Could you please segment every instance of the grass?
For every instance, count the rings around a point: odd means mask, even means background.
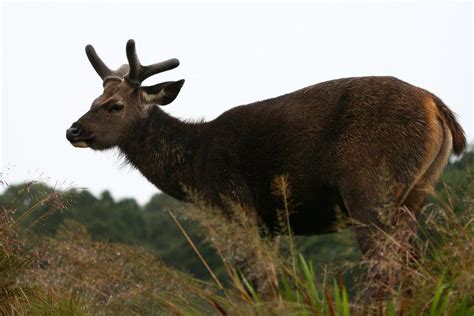
[[[41,290],[30,284],[20,284],[20,279],[24,274],[33,264],[35,260],[34,251],[28,251],[27,241],[21,236],[22,230],[20,224],[28,218],[33,216],[38,207],[49,203],[55,204],[59,210],[63,205],[59,205],[55,200],[58,196],[53,193],[40,198],[35,204],[16,220],[13,219],[14,209],[6,209],[2,207],[0,214],[0,314],[4,315],[15,314],[56,314],[68,311],[74,311],[75,314],[81,314],[77,311],[83,311],[74,297],[67,295],[58,296],[52,289]],[[26,185],[20,193],[28,191],[30,185]],[[21,204],[21,198],[18,198],[17,204]]]
[[[181,215],[198,222],[212,245],[221,256],[230,282],[220,281],[188,235],[189,243],[213,277],[214,283],[202,282],[169,267],[156,255],[140,247],[92,240],[83,226],[76,222],[66,221],[54,237],[37,237],[21,224],[22,220],[35,225],[52,212],[60,210],[72,202],[58,191],[36,197],[38,201],[19,217],[14,217],[16,208],[0,209],[0,314],[11,315],[146,315],[150,314],[163,315],[342,315],[474,315],[474,196],[470,194],[452,196],[448,187],[425,209],[420,231],[422,256],[412,265],[404,268],[404,278],[383,300],[373,300],[364,296],[364,275],[353,289],[346,285],[338,270],[328,269],[316,273],[315,263],[300,254],[293,240],[287,219],[291,211],[291,191],[284,178],[275,181],[276,190],[285,202],[281,214],[281,230],[288,234],[278,242],[269,238],[262,238],[253,211],[234,204],[233,216],[226,216],[219,210],[208,207],[195,193],[195,205],[171,211],[179,230]],[[383,244],[392,250],[397,240],[388,235]],[[394,255],[388,262],[394,265],[400,264]],[[35,213],[44,205],[48,206],[43,214]],[[363,270],[370,263],[362,261],[359,268]],[[16,204],[22,206],[22,197],[18,195]],[[464,207],[461,212],[453,210],[460,204]],[[407,296],[405,286],[414,289]],[[181,227],[184,239],[187,232]]]
[[[170,268],[155,255],[138,246],[93,241],[83,226],[76,222],[66,220],[54,238],[32,235],[21,222],[25,220],[30,228],[30,217],[38,218],[36,213],[41,207],[48,205],[46,212],[59,211],[64,204],[60,192],[44,193],[32,207],[28,209],[19,216],[15,216],[16,209],[0,209],[0,315],[71,315],[94,314],[162,314],[175,308],[181,310],[191,310],[204,303],[200,297],[212,289],[209,286],[192,278],[186,274]],[[16,202],[19,207],[23,204],[20,197]]]
[[[236,204],[233,217],[223,216],[219,210],[213,210],[197,200],[192,210],[185,210],[183,213],[200,223],[209,238],[209,242],[216,248],[225,262],[232,281],[224,299],[220,301],[220,308],[228,314],[242,315],[246,314],[351,315],[379,314],[384,315],[470,315],[474,314],[474,211],[474,200],[471,195],[452,196],[445,192],[443,199],[440,194],[433,197],[433,203],[423,210],[424,219],[420,222],[421,254],[409,267],[400,259],[402,253],[407,253],[396,234],[386,234],[384,239],[380,241],[380,251],[386,253],[386,264],[390,265],[390,270],[402,270],[400,283],[394,284],[384,299],[376,300],[366,296],[367,275],[362,275],[355,289],[347,289],[340,275],[331,270],[319,275],[315,272],[313,263],[306,260],[301,254],[297,254],[290,234],[286,236],[284,242],[289,249],[289,256],[281,256],[281,251],[276,251],[273,241],[261,238],[251,211],[243,210]],[[283,179],[279,179],[281,196],[284,202],[282,227],[288,227],[285,220],[291,212],[289,190]],[[461,205],[465,208],[462,212],[455,213],[453,205]],[[360,267],[367,267],[372,263],[362,260]]]

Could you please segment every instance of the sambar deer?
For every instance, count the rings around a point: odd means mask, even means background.
[[[186,122],[170,116],[160,108],[175,100],[185,80],[163,82],[152,86],[141,86],[147,77],[176,68],[180,64],[176,58],[148,66],[142,66],[137,57],[134,40],[129,40],[126,47],[128,63],[114,72],[106,66],[89,44],[85,49],[92,65],[103,81],[104,92],[92,103],[91,109],[67,130],[66,136],[73,146],[101,150],[117,147],[131,164],[159,189],[179,200],[187,200],[185,187],[195,189],[211,205],[228,210],[228,200],[256,211],[261,222],[268,232],[274,232],[278,221],[276,212],[281,206],[280,198],[273,194],[272,182],[276,176],[285,175],[291,184],[291,195],[294,206],[289,219],[293,233],[299,235],[321,234],[335,231],[341,214],[360,224],[355,226],[357,238],[363,253],[376,260],[383,260],[381,255],[371,250],[387,226],[380,217],[380,209],[398,213],[403,205],[416,215],[447,163],[452,149],[459,155],[466,146],[464,132],[447,106],[432,93],[392,77],[364,77],[333,80],[316,84],[282,96],[232,108],[213,120],[206,122]],[[395,216],[402,222],[404,214]],[[417,225],[409,225],[413,233]]]

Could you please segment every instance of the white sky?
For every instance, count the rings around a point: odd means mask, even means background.
[[[174,57],[181,60],[180,68],[152,78],[150,82],[186,79],[186,83],[177,99],[165,108],[167,112],[182,118],[213,118],[231,107],[283,94],[318,82],[342,77],[372,75],[392,75],[429,90],[439,96],[458,114],[470,140],[474,140],[474,115],[472,103],[472,5],[467,3],[346,4],[342,3],[290,4],[225,4],[199,3],[159,4],[133,2],[116,4],[2,3],[1,77],[2,81],[0,144],[0,164],[5,178],[11,183],[40,178],[49,182],[89,188],[94,194],[108,188],[116,197],[134,197],[143,203],[157,190],[136,171],[121,167],[114,152],[96,152],[72,147],[65,137],[65,130],[88,109],[93,99],[101,93],[101,81],[87,60],[84,50],[86,44],[93,44],[99,54],[112,69],[126,61],[125,44],[129,38],[135,38],[140,59],[146,64]]]

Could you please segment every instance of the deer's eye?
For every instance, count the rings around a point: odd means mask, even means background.
[[[112,113],[116,113],[121,111],[122,109],[123,111],[123,104],[113,103],[115,104],[111,104],[107,106],[107,110]]]

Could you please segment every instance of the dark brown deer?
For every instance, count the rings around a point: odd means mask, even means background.
[[[447,106],[432,93],[392,77],[364,77],[333,80],[313,85],[279,97],[233,108],[212,121],[193,123],[180,121],[164,112],[161,107],[174,101],[185,80],[164,82],[151,86],[140,86],[145,79],[155,74],[175,68],[180,64],[176,58],[148,66],[141,65],[136,53],[134,40],[129,40],[126,49],[128,64],[113,72],[104,64],[91,46],[86,46],[86,53],[92,65],[103,80],[104,92],[92,104],[91,109],[68,129],[66,135],[73,146],[102,150],[117,147],[134,167],[159,189],[179,200],[188,199],[184,187],[191,188],[200,193],[209,204],[228,211],[228,200],[256,210],[263,225],[271,234],[277,225],[276,210],[280,208],[280,198],[272,193],[272,182],[276,176],[285,175],[290,183],[293,208],[290,221],[293,233],[303,235],[335,232],[341,214],[361,224],[356,226],[356,233],[362,252],[374,258],[378,255],[372,251],[375,240],[387,226],[380,218],[380,210],[392,205],[395,211],[404,205],[416,215],[446,165],[452,148],[458,156],[466,146],[464,132]]]

